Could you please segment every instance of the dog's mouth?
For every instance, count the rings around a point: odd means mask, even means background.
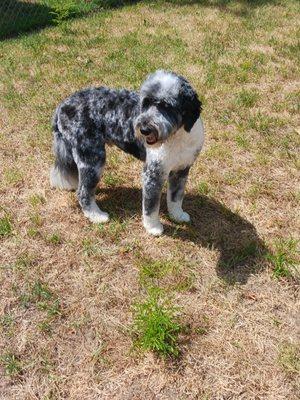
[[[145,138],[148,145],[152,145],[156,143],[157,143],[158,139],[157,134],[153,132],[149,134]]]

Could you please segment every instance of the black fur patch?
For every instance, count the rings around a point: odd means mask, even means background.
[[[71,119],[75,117],[76,113],[76,108],[74,106],[68,105],[67,104],[62,107],[61,111],[66,114],[69,119]]]
[[[183,123],[184,129],[188,132],[190,132],[193,126],[198,119],[202,110],[202,104],[199,99],[197,94],[187,81],[181,77],[181,81],[182,83],[180,91],[182,104],[181,106],[183,111]]]
[[[179,200],[183,197],[184,188],[190,168],[191,167],[185,167],[187,168],[177,171],[172,171],[169,175],[169,189],[171,193],[171,201],[175,202]]]

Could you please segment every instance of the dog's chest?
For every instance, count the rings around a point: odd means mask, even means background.
[[[186,132],[183,128],[180,130],[167,141],[157,148],[149,148],[147,151],[147,161],[158,161],[163,164],[164,170],[168,173],[173,170],[179,170],[192,165],[202,148],[204,141],[204,128],[201,119],[199,118],[194,125],[190,132]]]

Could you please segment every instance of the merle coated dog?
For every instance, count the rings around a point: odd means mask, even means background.
[[[143,225],[150,234],[159,235],[164,231],[159,219],[159,210],[161,193],[164,182],[168,179],[167,203],[170,217],[177,222],[190,222],[190,216],[182,210],[184,190],[190,167],[194,162],[203,145],[204,139],[204,130],[200,116],[201,104],[195,91],[185,78],[172,72],[160,70],[148,76],[139,92],[124,90],[116,90],[104,87],[88,88],[75,93],[62,102],[56,110],[53,121],[55,164],[50,173],[51,186],[70,190],[77,189],[78,199],[85,216],[95,223],[103,223],[109,221],[109,216],[96,205],[95,198],[95,190],[104,168],[106,157],[105,144],[113,144],[144,162],[142,177],[143,185]]]

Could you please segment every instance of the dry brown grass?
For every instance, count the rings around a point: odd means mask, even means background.
[[[177,5],[161,2],[153,6],[143,3],[98,14],[86,19],[78,19],[44,31],[0,44],[0,152],[0,216],[10,222],[0,226],[0,399],[23,399],[131,399],[241,399],[296,400],[300,397],[299,374],[299,282],[297,274],[291,266],[297,258],[294,241],[299,235],[298,205],[299,201],[299,73],[296,46],[299,8],[297,1],[227,2],[209,1],[198,4]],[[101,207],[113,215],[113,221],[105,227],[91,226],[84,218],[77,205],[75,194],[50,190],[47,173],[52,160],[49,121],[56,104],[69,93],[83,86],[103,83],[113,86],[136,87],[149,71],[160,67],[172,69],[189,77],[204,101],[204,118],[207,134],[205,149],[193,169],[188,185],[185,207],[191,214],[193,223],[189,226],[177,226],[167,220],[165,202],[161,208],[166,227],[163,238],[148,237],[141,226],[140,163],[110,147],[104,182],[100,187],[98,197]],[[154,282],[172,297],[173,304],[179,306],[182,324],[189,327],[180,338],[181,357],[175,361],[161,359],[151,353],[142,354],[132,350],[131,324],[133,319],[132,305],[145,297],[145,288],[141,282],[141,263],[144,259],[166,261],[178,267]],[[274,279],[273,268],[281,262],[278,241],[285,254],[284,265],[292,274]],[[273,253],[273,263],[265,258],[266,253]]]

